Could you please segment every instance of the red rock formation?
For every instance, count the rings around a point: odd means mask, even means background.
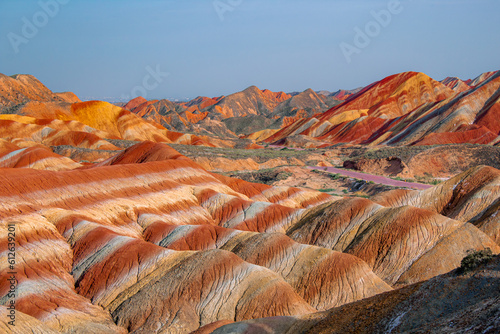
[[[138,116],[168,102],[150,103],[139,98],[129,103],[132,112],[104,102],[69,103],[58,100],[25,103],[15,114],[0,115],[0,163],[3,167],[0,179],[0,253],[8,254],[8,227],[15,226],[19,328],[50,332],[153,332],[186,333],[196,330],[207,331],[223,325],[252,330],[283,328],[291,321],[300,329],[323,330],[315,321],[332,319],[313,312],[365,299],[342,309],[350,315],[363,315],[362,308],[381,304],[386,311],[391,302],[398,306],[421,285],[410,285],[456,268],[468,250],[489,248],[495,253],[500,252],[500,227],[498,219],[500,184],[500,171],[480,166],[425,191],[396,190],[369,199],[333,197],[313,190],[257,184],[210,173],[166,144],[171,142],[193,145],[225,145],[217,139],[174,132]],[[480,138],[473,131],[498,135],[495,118],[500,80],[495,73],[460,95],[418,73],[405,73],[374,84],[324,115],[301,119],[275,133],[277,139],[300,143],[310,138],[319,145],[335,142],[362,143],[387,143],[392,140],[410,144],[434,140],[443,134],[464,135],[467,140]],[[91,152],[104,149],[108,153],[131,144],[123,139],[141,141],[101,162],[83,167],[48,150],[48,146]],[[0,261],[0,315],[5,315],[9,289],[7,261]],[[250,88],[245,94],[272,105],[288,96]],[[211,115],[192,110],[176,114],[180,122],[207,124]],[[272,316],[278,318],[235,325],[227,323]],[[229,106],[234,97],[218,101],[207,108]],[[385,98],[380,101],[373,90],[377,85]],[[389,290],[407,285],[407,294]],[[348,109],[367,102],[368,108]],[[11,330],[3,319],[0,328]],[[390,321],[406,317],[397,313]],[[419,295],[407,305],[418,304]]]
[[[129,102],[122,107],[127,110],[133,111],[138,108],[149,102],[146,99],[141,96],[139,96],[129,101]]]
[[[224,224],[225,218],[219,221],[214,220],[216,212],[226,213],[218,209],[219,204],[214,196],[239,199],[249,206],[241,223],[252,220],[251,213],[258,205],[171,149],[161,144],[143,143],[124,152],[109,162],[110,166],[63,172],[5,169],[0,176],[2,204],[0,211],[0,221],[5,230],[9,222],[16,221],[19,239],[27,241],[18,244],[19,264],[26,276],[19,276],[18,294],[30,296],[19,300],[20,312],[42,319],[53,330],[67,330],[94,326],[97,331],[122,331],[110,321],[109,311],[118,324],[128,329],[149,330],[155,327],[158,321],[164,323],[162,328],[170,332],[184,332],[215,321],[229,318],[238,320],[281,314],[301,314],[314,311],[277,273],[245,262],[235,255],[221,250],[194,253],[171,251],[146,241],[143,235],[154,238],[160,233],[159,224]],[[324,198],[324,194],[312,192],[299,195],[299,190],[287,189],[292,198],[287,202],[281,191],[269,192],[268,196],[278,195],[283,204],[302,208],[313,197]],[[299,213],[298,209],[268,203],[261,208],[268,211],[267,216],[280,209],[284,212]],[[43,289],[30,292],[38,277],[44,277]],[[33,242],[39,249],[37,255],[28,252]],[[236,188],[243,189],[254,186],[241,181]],[[149,298],[149,304],[144,303],[145,294],[157,296],[158,300]],[[29,239],[34,227],[38,239]],[[0,291],[3,297],[6,292],[6,286],[3,282]],[[6,272],[2,269],[1,280],[6,283]],[[181,309],[184,316],[176,320],[175,316]],[[36,256],[42,257],[35,262],[25,262]],[[207,198],[201,194],[208,191],[211,195]],[[278,217],[275,224],[282,224]],[[200,298],[192,299],[194,293]],[[160,309],[170,310],[164,314]]]
[[[34,77],[30,75],[14,75],[10,77],[0,73],[0,111],[27,102],[31,100],[48,102],[57,101],[61,101],[73,103],[81,101],[72,93],[54,93],[50,90]]]
[[[432,133],[415,142],[414,145],[435,145],[452,144],[461,143],[484,144],[489,144],[497,138],[497,134],[493,133],[487,128],[483,126],[473,125],[468,126],[460,126],[456,132],[452,132]]]
[[[500,120],[498,116],[500,113],[500,87],[490,98],[485,104],[480,112],[476,116],[475,122],[478,126],[482,126],[486,128],[496,135],[500,135]]]
[[[3,129],[0,129],[3,133],[10,132],[11,137],[25,137],[38,142],[50,145],[75,145],[85,148],[93,148],[109,150],[116,149],[116,147],[103,139],[120,139],[136,141],[150,140],[157,142],[177,143],[188,145],[222,146],[232,146],[219,139],[180,133],[167,130],[157,123],[147,121],[126,110],[108,103],[99,101],[90,101],[81,103],[69,104],[65,103],[55,105],[37,102],[27,104],[19,110],[20,115],[0,115],[0,122],[4,123]],[[76,131],[95,134],[95,136],[87,135],[83,133],[76,133],[57,135],[51,131],[49,127],[58,130],[65,130]],[[8,134],[2,134],[3,137],[9,138]],[[59,138],[55,142],[51,142],[55,138]]]
[[[326,120],[345,111],[351,110],[368,109],[368,115],[376,117],[392,118],[406,114],[423,104],[445,99],[454,95],[452,90],[422,73],[411,72],[407,72],[388,77],[367,87],[358,93],[350,97],[342,104],[325,113],[322,119]]]
[[[253,320],[231,324],[212,324],[217,328],[213,334],[232,333],[236,334],[268,332],[279,333],[318,333],[322,334],[361,333],[400,333],[423,332],[435,333],[450,332],[492,333],[500,331],[500,318],[496,316],[498,312],[498,291],[500,287],[498,275],[500,268],[500,257],[497,256],[488,263],[472,270],[471,272],[461,274],[454,272],[428,280],[424,282],[369,298],[324,312],[298,317],[278,317]]]
[[[264,123],[272,124],[272,120],[267,118],[277,105],[291,97],[283,92],[276,93],[266,90],[262,91],[253,86],[241,92],[230,95],[215,98],[199,97],[186,103],[175,103],[167,100],[153,101],[146,101],[140,97],[129,102],[125,107],[140,117],[153,121],[170,130],[186,132],[205,133],[231,138],[237,138],[235,126],[229,126],[222,122],[224,119],[252,115],[258,116],[264,119]],[[249,124],[244,120],[232,122],[240,124],[243,129]]]
[[[170,249],[179,250],[193,250],[224,249],[234,253],[247,262],[266,267],[277,273],[287,281],[297,293],[316,309],[323,310],[370,296],[379,293],[390,290],[389,286],[372,273],[368,266],[358,258],[323,248],[299,244],[282,234],[276,233],[254,233],[212,226],[200,225],[202,226],[179,226],[172,228],[162,240],[156,240],[159,244]],[[337,268],[333,272],[330,268]]]
[[[0,168],[26,168],[48,170],[68,170],[80,167],[81,165],[70,159],[56,154],[44,147],[38,146],[26,148],[20,148],[12,150],[0,151]]]
[[[494,103],[498,97],[498,90],[500,87],[500,73],[491,77],[478,86],[452,99],[443,101],[430,108],[416,112],[414,117],[410,117],[399,125],[392,129],[394,137],[386,142],[392,144],[397,143],[401,145],[415,143],[429,135],[431,137],[426,142],[430,143],[433,136],[442,141],[455,142],[462,140],[475,142],[484,142],[486,138],[493,136],[487,132],[489,131],[496,135],[495,123],[491,123],[492,129],[489,129],[487,124],[480,120],[484,118],[489,118],[488,114],[494,115],[495,110]],[[450,134],[450,140],[446,140],[445,133],[453,133],[458,132],[457,136]]]
[[[180,159],[189,160],[189,159],[179,153],[166,144],[160,143],[156,143],[149,141],[145,141],[129,148],[109,159],[95,166],[104,166],[122,164],[133,164],[160,161]]]
[[[356,88],[358,89],[348,90],[344,90],[342,89],[330,94],[330,96],[336,99],[341,100],[345,100],[352,95],[353,95],[360,91],[363,88]]]
[[[388,77],[365,88],[349,98],[342,104],[323,114],[316,123],[312,124],[304,133],[315,137],[320,136],[324,140],[331,137],[334,142],[349,142],[360,135],[364,136],[366,142],[371,142],[374,134],[384,129],[384,132],[391,128],[394,122],[387,119],[409,114],[418,107],[453,96],[452,90],[422,73],[409,72]],[[355,122],[363,121],[365,115],[373,117],[370,123],[376,122],[376,127],[371,126],[367,129],[359,129],[363,131],[349,131]],[[342,124],[348,129],[343,132],[349,132],[338,139],[337,131],[334,131],[334,127],[345,119],[348,123]],[[362,142],[359,138],[356,142]]]
[[[393,204],[394,208],[388,209],[366,200],[339,200],[329,205],[314,209],[288,230],[287,234],[297,242],[315,245],[352,254],[366,261],[377,275],[390,284],[409,284],[444,273],[457,267],[469,248],[489,247],[499,252],[500,248],[487,236],[477,228],[464,222],[450,219],[429,210],[406,206],[400,202]],[[436,268],[437,254],[444,254],[443,250],[436,252],[442,248],[455,250]],[[431,256],[432,251],[435,251],[436,256]],[[446,238],[453,234],[453,238]]]
[[[333,143],[349,143],[358,144],[369,140],[372,134],[380,130],[386,123],[383,119],[376,117],[365,117],[352,121],[339,124],[333,127],[317,139],[323,141],[327,141]]]
[[[311,89],[308,89],[303,92],[299,93],[284,101],[274,108],[273,113],[279,119],[283,119],[281,126],[292,124],[292,119],[296,120],[312,116],[316,114],[320,114],[330,108],[330,107],[340,103],[340,101],[334,99],[320,94],[318,94]]]
[[[301,119],[303,119],[307,117],[308,116],[306,111],[302,109],[298,110],[295,116],[285,116],[283,119],[281,127],[286,127],[292,124]]]
[[[448,77],[441,81],[441,83],[452,89],[458,93],[466,91],[470,89],[470,86],[465,82],[455,77]]]
[[[206,112],[196,114],[189,112],[191,111],[186,111],[185,115],[186,115],[187,120],[192,123],[195,124],[205,119],[209,114],[210,113]]]
[[[252,86],[240,92],[226,96],[206,110],[212,113],[219,113],[224,118],[252,115],[260,115],[263,107],[269,112],[270,112],[280,103],[292,97],[282,92],[276,93],[266,90],[261,90],[255,86]]]
[[[4,232],[13,221],[18,231],[19,277],[19,312],[40,320],[51,330],[68,332],[90,327],[99,332],[135,331],[185,333],[215,322],[224,323],[229,319],[237,321],[270,316],[298,316],[361,299],[391,289],[387,284],[407,285],[456,267],[466,250],[488,247],[497,253],[500,249],[479,227],[487,231],[495,227],[496,194],[495,181],[499,172],[494,170],[474,171],[455,180],[461,198],[451,195],[454,206],[445,205],[440,212],[456,219],[447,218],[434,210],[417,208],[419,193],[423,204],[429,202],[428,197],[440,193],[444,204],[450,184],[416,193],[386,194],[388,208],[364,199],[346,199],[338,201],[326,194],[304,189],[260,185],[209,173],[165,144],[145,142],[125,150],[104,163],[89,168],[55,172],[42,170],[4,168],[0,176],[0,223]],[[8,290],[5,263],[0,263],[0,297],[4,298]],[[465,223],[467,216],[477,217],[479,212],[484,212],[484,225]],[[487,190],[491,192],[470,212],[470,203]],[[395,205],[412,200],[415,207]],[[4,141],[5,150],[16,148]]]
[[[498,181],[500,177],[499,171],[490,167],[480,166],[471,169],[452,178],[432,188],[420,192],[406,191],[393,191],[380,194],[373,199],[384,206],[393,206],[410,205],[433,211],[450,218],[472,223],[478,227],[494,240],[498,241],[498,236],[500,233],[500,222],[495,219],[497,208],[497,201],[500,188]]]
[[[497,121],[497,108],[500,73],[494,72],[484,75],[472,84],[470,89],[462,89],[460,94],[421,73],[408,72],[392,76],[368,86],[339,105],[320,115],[310,118],[297,120],[265,139],[269,143],[281,143],[291,136],[304,135],[324,142],[354,144],[428,145],[458,143],[470,143],[491,144],[499,142],[500,126]],[[450,85],[457,82],[452,79],[443,81]]]
[[[211,106],[219,102],[225,96],[211,98],[207,97],[202,97],[200,96],[186,103],[186,106],[191,107],[196,107],[197,110],[201,110]]]
[[[493,76],[498,74],[498,71],[492,71],[490,72],[486,72],[480,75],[476,78],[473,80],[469,80],[471,81],[466,83],[471,87],[475,87],[481,84]]]

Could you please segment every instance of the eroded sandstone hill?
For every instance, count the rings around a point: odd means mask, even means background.
[[[146,115],[134,113],[122,108],[103,101],[91,101],[81,102],[73,93],[54,93],[31,75],[18,75],[10,77],[0,74],[0,137],[22,148],[26,148],[41,145],[51,151],[51,147],[70,146],[81,149],[110,151],[119,149],[110,140],[142,141],[147,140],[158,142],[215,147],[250,147],[254,144],[249,140],[241,140],[234,135],[230,138],[222,139],[205,135],[197,135],[172,131],[161,125],[161,119],[147,119]],[[136,99],[135,104],[131,102],[130,107],[140,108],[142,101]]]
[[[55,93],[51,91],[37,79],[31,75],[19,75],[7,76],[0,73],[0,112],[4,113],[16,111],[15,110],[18,105],[32,100],[48,102],[60,101],[73,103],[82,101],[74,94],[70,92],[62,93]]]
[[[303,316],[266,318],[226,325],[221,323],[206,327],[197,333],[232,334],[267,333],[277,334],[294,333],[319,333],[324,334],[367,333],[498,333],[500,329],[500,311],[498,291],[500,290],[500,256],[468,273],[453,272],[419,283],[324,312]]]
[[[500,129],[498,122],[499,72],[488,72],[473,80],[462,81],[456,78],[447,78],[440,83],[422,73],[408,72],[387,77],[360,90],[349,91],[337,98],[330,94],[309,90],[291,95],[263,90],[253,86],[241,92],[215,98],[200,97],[186,103],[175,103],[167,100],[149,101],[139,97],[131,101],[123,108],[101,101],[80,102],[72,93],[54,93],[30,75],[1,76],[0,87],[1,108],[0,123],[0,137],[22,149],[38,147],[70,158],[81,164],[98,163],[112,156],[117,150],[145,140],[168,143],[210,147],[244,149],[261,149],[270,144],[287,147],[336,149],[340,144],[344,147],[361,146],[375,149],[397,147],[403,148],[440,146],[411,161],[403,159],[404,152],[379,158],[395,158],[405,162],[410,169],[405,177],[449,177],[478,164],[487,164],[496,168],[495,159],[477,159],[471,149],[458,147],[464,143],[480,145],[492,147],[498,144]],[[262,162],[250,158],[239,161],[232,166],[226,161],[218,160],[198,161],[211,170],[239,170],[248,165],[249,169],[268,168]],[[339,160],[312,157],[300,160],[299,165],[310,161],[317,161],[314,165],[335,165]],[[447,149],[450,144],[455,144],[458,154]],[[367,161],[367,164],[379,164],[380,161]],[[431,168],[421,168],[428,163]]]
[[[291,123],[296,120],[323,112],[341,101],[335,98],[318,94],[310,89],[292,96],[282,92],[273,92],[267,89],[261,90],[254,85],[244,90],[233,94],[213,98],[199,97],[186,103],[176,103],[166,100],[156,100],[148,101],[140,97],[134,99],[128,102],[124,107],[141,117],[158,123],[170,130],[183,132],[188,131],[202,134],[234,138],[241,134],[247,134],[267,129],[278,129]]]
[[[17,333],[124,333],[257,332],[264,327],[277,334],[296,331],[323,332],[370,330],[414,331],[416,325],[426,329],[432,322],[483,329],[499,325],[488,316],[498,314],[497,261],[474,276],[440,276],[458,267],[470,250],[490,249],[495,254],[500,253],[499,215],[500,170],[478,165],[436,186],[420,191],[399,189],[379,194],[370,199],[334,196],[310,189],[252,183],[207,171],[203,166],[231,163],[213,154],[194,161],[171,147],[181,143],[191,147],[260,148],[250,140],[227,139],[176,132],[162,126],[154,111],[169,104],[136,99],[127,106],[135,112],[101,101],[80,102],[69,94],[55,94],[30,76],[0,77],[5,89],[1,92],[3,111],[0,122],[0,330]],[[415,127],[427,139],[434,132],[423,125],[425,120],[436,120],[435,126],[446,128],[447,120],[469,122],[495,133],[498,74],[492,73],[464,83],[471,88],[462,92],[452,90],[463,85],[454,78],[441,83],[417,73],[407,73],[382,81],[348,97],[344,103],[317,117],[327,127],[317,126],[315,131],[333,131],[328,124],[394,122],[394,135],[381,135],[381,142],[396,140]],[[291,97],[252,88],[244,96],[256,96],[275,111],[281,105],[299,109],[312,102],[323,108],[326,103],[312,90]],[[178,116],[195,124],[212,119],[199,109],[234,106],[238,101],[233,98],[202,99],[185,106],[193,109]],[[284,133],[302,121],[289,114],[284,130],[264,130],[254,138]],[[271,148],[272,158],[267,165],[301,163],[299,154],[275,158]],[[8,324],[9,304],[14,299],[16,307],[16,328]],[[319,164],[337,151],[309,154]],[[470,292],[470,298],[454,305],[452,297]],[[9,245],[9,228],[15,232],[15,251]],[[486,321],[479,322],[466,315],[478,311]],[[427,304],[437,305],[435,314],[424,315]],[[11,297],[10,275],[15,275],[15,299]],[[327,143],[334,137],[320,136],[315,142]],[[300,126],[306,131],[316,123],[309,120]],[[356,113],[349,109],[367,104],[371,106]],[[16,257],[12,269],[8,260],[13,251]],[[241,159],[240,165],[251,166],[251,161]],[[469,108],[473,101],[479,108]],[[456,291],[442,286],[456,286]],[[415,116],[414,107],[422,112]],[[309,135],[301,134],[305,142]]]
[[[495,226],[495,211],[499,189],[494,186],[498,171],[482,167],[460,176],[441,186],[420,192],[400,192],[383,194],[374,202],[364,199],[343,199],[311,190],[255,184],[210,173],[164,143],[143,142],[117,154],[98,165],[56,171],[27,168],[3,168],[0,174],[0,216],[2,257],[7,257],[7,226],[16,226],[17,328],[33,328],[43,332],[172,333],[188,333],[204,326],[216,327],[230,322],[277,316],[289,316],[298,319],[382,293],[438,275],[457,267],[468,249],[490,249],[497,254],[500,250],[491,229],[481,226]],[[8,301],[7,261],[0,261],[0,299],[5,306]],[[468,212],[473,200],[488,191],[477,210],[482,216]],[[423,207],[431,193],[439,204]],[[448,194],[454,183],[460,197]],[[3,318],[1,326],[11,329]]]
[[[366,87],[357,93],[348,97],[344,102],[321,114],[299,119],[262,140],[269,143],[285,143],[294,145],[289,139],[299,135],[309,137],[311,146],[317,141],[316,147],[334,144],[403,145],[427,145],[460,143],[497,144],[499,140],[498,107],[500,72],[489,72],[467,83],[449,77],[441,82],[436,81],[422,73],[407,72],[388,77]]]

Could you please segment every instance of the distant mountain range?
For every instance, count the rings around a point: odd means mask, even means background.
[[[499,103],[500,72],[487,72],[474,79],[464,80],[452,77],[437,81],[422,73],[406,72],[388,77],[362,88],[332,92],[307,90],[290,94],[265,90],[252,86],[240,92],[220,97],[199,97],[187,102],[175,102],[164,99],[148,101],[140,96],[120,106],[143,119],[169,131],[193,134],[226,140],[245,138],[264,144],[273,144],[302,147],[326,147],[339,144],[358,145],[424,145],[465,143],[488,144],[495,145],[500,143]],[[37,103],[67,104],[65,108],[81,101],[72,93],[53,93],[35,78],[28,75],[0,76],[0,113],[30,115],[29,109],[40,109]]]
[[[500,72],[488,72],[473,80],[464,81],[454,78],[448,78],[439,83],[423,73],[408,72],[391,76],[370,85],[350,96],[342,103],[321,114],[302,118],[286,126],[266,138],[261,138],[264,142],[292,146],[325,147],[334,144],[397,145],[426,145],[459,143],[496,144],[500,142],[500,124],[498,120],[500,88]]]
[[[210,135],[234,138],[241,134],[247,134],[266,129],[278,129],[284,125],[289,124],[294,120],[324,112],[341,101],[335,98],[318,94],[310,89],[292,96],[283,92],[272,92],[268,90],[261,90],[254,85],[244,90],[230,95],[212,98],[208,97],[198,97],[186,103],[177,103],[167,100],[157,100],[147,101],[141,97],[136,98],[123,107],[142,117],[159,123],[168,129],[182,132],[186,131]]]
[[[340,90],[336,92],[308,90],[289,94],[250,87],[241,92],[216,98],[200,97],[186,103],[174,103],[169,100],[132,102],[124,107],[146,119],[154,120],[170,130],[195,133],[226,138],[248,138],[263,143],[302,147],[325,147],[336,144],[403,145],[423,145],[465,143],[488,144],[495,145],[500,142],[500,127],[495,118],[498,103],[499,72],[487,72],[474,79],[464,80],[452,77],[437,81],[422,73],[408,72],[390,76],[365,87],[352,90]]]

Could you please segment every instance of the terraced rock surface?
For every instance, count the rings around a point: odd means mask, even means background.
[[[386,206],[398,207],[404,205],[409,205],[429,210],[454,219],[469,222],[477,226],[491,238],[499,244],[500,238],[500,221],[497,217],[498,209],[498,192],[500,188],[500,174],[498,170],[491,167],[483,166],[478,166],[458,175],[439,185],[423,191],[417,192],[401,190],[392,191],[380,194],[373,199],[376,202]]]
[[[420,333],[497,333],[500,329],[500,308],[499,303],[500,277],[500,256],[465,274],[454,271],[411,286],[389,292],[324,312],[303,316],[265,318],[231,324],[214,324],[211,331],[215,334],[286,333]]]
[[[19,168],[2,169],[1,212],[2,238],[6,239],[7,225],[14,224],[16,232],[17,311],[36,318],[55,331],[69,332],[80,329],[109,332],[165,330],[172,332],[187,332],[207,323],[223,319],[242,319],[281,314],[299,314],[315,311],[281,276],[270,270],[244,261],[233,253],[224,250],[190,251],[172,251],[147,240],[166,234],[170,225],[203,224],[209,226],[224,225],[232,212],[232,225],[264,230],[281,230],[294,221],[308,207],[329,200],[329,195],[297,189],[277,189],[266,186],[257,186],[211,174],[166,146],[146,142],[147,147],[132,149],[101,167],[56,172]],[[3,303],[7,302],[6,261],[2,261],[2,281],[0,288]],[[155,161],[141,164],[129,163],[143,160],[146,150]],[[233,211],[221,209],[223,205],[235,205]],[[144,299],[149,300],[150,309],[144,306]],[[193,300],[191,292],[199,296]],[[183,317],[175,316],[182,310]],[[262,218],[274,216],[274,220]]]
[[[191,132],[214,136],[220,136],[228,138],[236,138],[241,134],[247,135],[257,131],[280,128],[302,118],[306,118],[325,111],[341,101],[333,97],[318,94],[310,89],[292,96],[283,92],[272,92],[266,89],[261,90],[253,85],[242,91],[230,95],[212,98],[206,97],[199,97],[186,103],[176,103],[166,100],[156,100],[148,101],[140,97],[130,101],[124,107],[142,118],[150,120],[160,124],[171,131]]]
[[[310,160],[329,168],[338,151],[276,150],[263,151],[263,161],[246,148],[261,149],[250,140],[228,139],[171,131],[154,112],[168,105],[167,101],[153,102],[138,98],[128,104],[135,112],[101,101],[80,102],[70,94],[54,94],[32,76],[0,77],[3,113],[0,117],[0,330],[5,331],[43,333],[209,333],[296,332],[431,331],[451,325],[485,332],[498,329],[498,259],[469,274],[447,273],[460,266],[462,258],[470,252],[489,248],[494,255],[500,253],[500,170],[478,165],[436,186],[425,186],[420,190],[398,189],[378,194],[370,199],[334,196],[310,189],[252,183],[207,171],[222,165],[259,168]],[[471,89],[458,92],[459,81],[451,79],[441,83],[414,72],[393,76],[347,97],[344,103],[312,118],[291,116],[283,130],[260,132],[253,140],[269,135],[299,144],[314,134],[322,145],[335,138],[351,138],[359,142],[416,144],[440,133],[468,134],[487,131],[497,135],[496,122],[499,73],[489,73],[466,83]],[[237,101],[235,96],[219,99],[199,98],[177,115],[191,124],[204,124],[212,119],[200,109],[220,107],[219,114],[230,114]],[[246,94],[250,114],[254,117],[260,102],[273,109],[288,100],[286,95],[250,88]],[[172,147],[187,147],[213,150],[188,158]],[[16,327],[9,323],[10,303],[15,302]],[[347,129],[373,131],[355,138]],[[320,107],[324,100],[307,91]],[[291,102],[298,103],[306,99],[298,93]],[[230,153],[242,158],[237,163],[228,158]],[[236,148],[223,157],[222,148]],[[394,131],[391,135],[382,134],[379,129]],[[419,129],[420,138],[410,129]],[[300,136],[286,137],[294,131]],[[448,127],[457,121],[457,128]]]
[[[55,93],[51,91],[46,87],[37,79],[33,76],[29,75],[19,75],[7,76],[0,73],[0,112],[15,112],[17,106],[30,101],[58,102],[60,101],[73,103],[82,101],[74,94],[70,92],[60,93]]]
[[[268,143],[284,143],[287,138],[299,135],[311,137],[311,145],[317,140],[324,146],[324,142],[333,144],[405,145],[428,145],[466,143],[487,144],[498,144],[500,129],[497,123],[500,72],[490,72],[467,84],[452,78],[439,82],[434,80],[422,73],[408,72],[388,77],[370,85],[359,92],[349,97],[341,104],[320,115],[299,119],[263,140]]]
[[[16,242],[16,308],[18,325],[61,332],[149,333],[154,332],[189,333],[205,326],[277,316],[302,317],[391,291],[396,288],[424,280],[456,268],[469,249],[490,248],[496,254],[500,248],[479,224],[494,226],[491,214],[474,224],[465,221],[468,216],[460,215],[469,202],[458,201],[450,214],[417,207],[418,194],[425,200],[427,192],[433,191],[449,201],[443,186],[419,192],[402,192],[382,194],[378,201],[386,200],[385,206],[365,199],[343,199],[307,189],[261,185],[210,173],[165,144],[144,142],[131,147],[98,165],[55,171],[26,168],[3,168],[0,177],[0,216],[2,255],[0,266],[0,301],[3,306],[8,304],[7,229],[14,225]],[[482,179],[492,199],[499,190],[491,186],[499,172],[495,170],[473,171],[466,175],[458,176],[455,181],[464,184]],[[481,210],[495,210],[496,202],[486,198],[482,203]],[[462,188],[466,198],[476,198],[477,187]],[[405,204],[414,197],[415,207]]]

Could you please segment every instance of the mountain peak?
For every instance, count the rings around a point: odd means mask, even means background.
[[[252,92],[260,93],[264,92],[260,90],[257,86],[254,85],[247,87],[243,92],[249,93]]]
[[[0,113],[3,109],[7,109],[16,105],[30,101],[55,102],[74,102],[79,100],[75,95],[69,92],[63,93],[55,93],[53,92],[32,75],[24,74],[18,74],[10,76],[2,74],[0,76]]]
[[[313,90],[310,88],[306,89],[303,93],[317,95],[317,93]]]
[[[147,100],[141,96],[139,96],[129,101],[123,108],[127,110],[132,110],[143,104],[147,102]]]

